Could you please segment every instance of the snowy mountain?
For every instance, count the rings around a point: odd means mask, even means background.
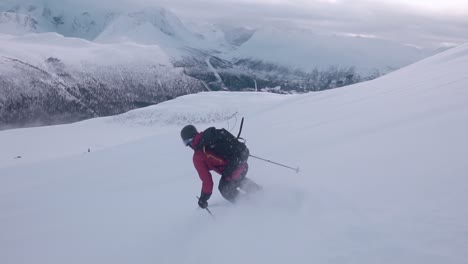
[[[18,17],[13,21],[5,19],[0,19],[0,33],[5,33],[15,35],[22,35],[26,33],[36,33],[55,32],[68,37],[76,37],[90,40],[96,37],[103,29],[105,21],[106,15],[97,10],[93,10],[93,13],[75,7],[68,2],[64,2],[63,6],[57,5],[57,2],[51,1],[22,1],[10,3],[7,2],[0,5],[0,12],[5,16],[13,17],[13,15]],[[9,26],[12,22],[17,23],[16,27]],[[26,19],[27,23],[20,21]],[[25,17],[21,19],[18,18]]]
[[[87,9],[67,2],[60,4],[53,1],[40,1],[36,3],[22,4],[0,5],[3,17],[0,21],[0,33],[19,35],[31,32],[56,32],[67,37],[73,37],[80,38],[101,43],[132,42],[143,44],[155,44],[168,48],[190,46],[194,48],[219,48],[228,44],[226,43],[240,41],[234,36],[228,36],[229,40],[218,38],[211,41],[205,41],[213,34],[209,33],[205,36],[191,31],[185,27],[180,19],[173,13],[163,7],[149,7],[144,9],[128,10],[123,10],[111,7],[101,8],[92,7]],[[21,26],[11,27],[12,22]],[[24,24],[25,29],[20,28]]]
[[[24,34],[28,33],[37,32],[37,28],[38,22],[33,18],[29,15],[25,15],[13,12],[0,12],[0,32],[8,34]]]
[[[331,65],[338,65],[344,67],[355,67],[362,73],[369,73],[376,69],[383,71],[390,71],[410,64],[423,58],[428,56],[428,51],[385,40],[359,36],[351,36],[329,35],[316,33],[311,29],[303,29],[295,27],[283,25],[275,25],[261,28],[257,30],[250,39],[233,52],[228,54],[228,58],[248,58],[272,62],[277,64],[295,68],[305,69],[310,71],[316,68],[325,69]]]
[[[55,33],[44,33],[17,37],[0,34],[0,46],[6,48],[0,50],[0,126],[16,126],[63,123],[76,121],[92,117],[111,115],[121,113],[132,109],[157,103],[185,94],[201,91],[205,89],[201,82],[184,74],[183,69],[174,67],[165,53],[157,45],[143,46],[132,44],[98,44],[75,38],[66,38]]]
[[[167,46],[187,44],[194,40],[197,36],[187,30],[177,16],[163,8],[156,9],[154,8],[142,11],[125,14],[117,14],[107,22],[104,29],[94,40],[97,42],[104,42],[108,43],[119,42],[132,41],[145,44],[157,44]]]
[[[186,96],[114,117],[98,118],[67,125],[0,131],[0,262],[12,264],[27,263],[208,263],[335,263],[388,264],[392,263],[463,264],[468,259],[466,231],[468,227],[467,187],[468,125],[468,91],[466,87],[468,60],[468,44],[447,51],[377,79],[345,88],[300,95],[281,95],[265,93],[243,93],[209,92]],[[237,132],[241,115],[246,118],[242,134],[252,154],[288,165],[301,167],[300,174],[251,158],[248,176],[265,187],[263,192],[235,205],[228,205],[215,189],[209,203],[215,219],[197,207],[195,196],[200,193],[200,181],[192,164],[192,151],[181,144],[179,133],[182,126],[191,122],[201,130],[213,125]]]
[[[370,38],[320,34],[312,28],[305,28],[285,22],[278,22],[253,28],[240,27],[232,25],[189,23],[189,27],[185,26],[178,16],[166,8],[153,6],[142,9],[124,11],[115,7],[87,7],[67,2],[60,3],[52,0],[44,0],[34,3],[23,2],[0,5],[0,11],[11,12],[20,16],[26,16],[35,21],[35,31],[28,25],[26,32],[57,32],[67,37],[77,37],[99,42],[107,43],[132,41],[143,44],[156,44],[165,49],[172,50],[176,47],[188,47],[210,52],[215,55],[219,52],[227,54],[222,58],[258,59],[289,67],[299,67],[307,70],[335,65],[347,67],[354,66],[364,73],[376,69],[384,70],[405,66],[428,55],[428,51],[414,48],[389,41]],[[25,30],[18,30],[15,34],[23,34]],[[7,28],[6,24],[0,20],[2,27]],[[14,30],[8,27],[9,35]],[[177,57],[178,54],[170,54]]]

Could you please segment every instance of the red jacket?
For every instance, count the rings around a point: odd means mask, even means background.
[[[213,180],[212,176],[210,172],[212,170],[221,175],[227,164],[227,161],[223,159],[211,152],[205,150],[202,148],[195,151],[193,157],[193,162],[196,169],[202,182],[202,193],[208,194],[212,195],[213,185]],[[195,148],[201,140],[202,133],[198,133],[194,138],[192,142],[192,148],[196,149]]]

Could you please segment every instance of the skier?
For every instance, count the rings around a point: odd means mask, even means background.
[[[234,203],[240,192],[238,188],[244,192],[248,193],[260,190],[261,187],[251,180],[246,177],[248,169],[247,159],[249,155],[249,151],[245,144],[241,142],[225,129],[217,129],[211,127],[202,132],[198,132],[196,128],[192,125],[187,125],[181,131],[181,137],[185,146],[191,147],[194,151],[193,162],[196,169],[202,182],[201,194],[198,201],[198,206],[204,209],[208,207],[208,199],[212,196],[213,180],[210,171],[214,171],[221,175],[218,188],[223,197],[230,202]]]

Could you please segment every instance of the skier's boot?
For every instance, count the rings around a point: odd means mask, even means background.
[[[243,191],[248,194],[255,193],[262,190],[262,187],[250,179],[249,178],[245,178],[240,185],[239,188]]]

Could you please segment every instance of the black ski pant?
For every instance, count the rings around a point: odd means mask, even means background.
[[[241,185],[246,179],[246,175],[248,171],[248,163],[242,163],[229,175],[223,175],[219,182],[218,188],[222,196],[227,200],[234,203],[236,199],[240,192],[237,188],[241,186]]]

